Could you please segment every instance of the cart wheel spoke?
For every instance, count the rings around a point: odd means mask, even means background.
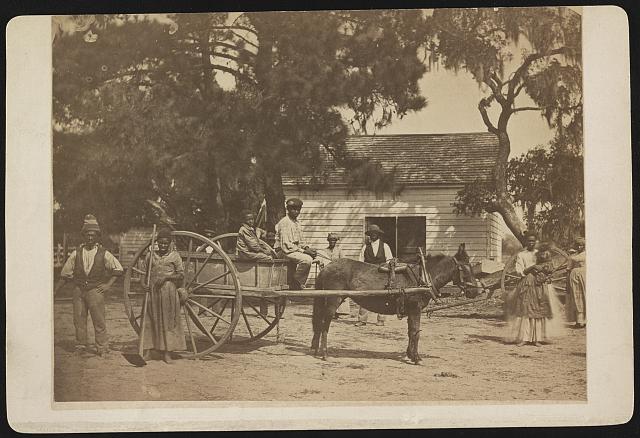
[[[245,312],[244,309],[241,309],[241,313],[248,331],[251,338],[255,337],[254,336],[249,323]]]
[[[210,279],[203,283],[199,284],[190,291],[192,293],[201,288],[213,283],[214,282],[218,280],[231,274],[231,271],[227,271],[211,279]],[[189,283],[193,285],[193,280]]]
[[[229,321],[211,309],[201,304],[194,300],[190,299],[189,298],[188,303],[193,304],[194,304],[200,308],[204,311],[209,313],[225,322],[230,325],[233,324]]]
[[[196,313],[191,307],[188,301],[185,306],[194,323],[199,330],[209,338],[214,345],[218,344],[218,340],[216,340],[214,336],[207,330],[202,322]]]
[[[217,325],[220,320],[220,318],[216,318],[216,320],[212,326],[211,330],[210,328],[210,332],[212,335],[214,331],[217,326]],[[223,315],[229,301],[225,301],[221,310],[220,313]]]
[[[198,353],[193,334],[191,328],[189,319],[190,319],[187,315],[188,311],[185,311],[184,314],[185,319],[191,344],[192,346],[194,357]]]
[[[132,267],[132,271],[145,276],[146,272],[136,267]]]
[[[269,321],[258,309],[249,302],[247,300],[247,304],[253,309],[255,313],[263,319],[266,323],[270,325],[273,321]]]

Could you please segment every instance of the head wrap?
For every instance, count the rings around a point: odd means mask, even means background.
[[[384,231],[374,224],[370,225],[365,233],[366,235],[370,235],[372,233],[376,233],[379,235],[385,234],[384,233]]]
[[[291,198],[286,201],[286,207],[287,209],[292,207],[297,208],[301,208],[303,204],[303,201],[297,198]]]
[[[83,226],[81,231],[83,234],[89,231],[94,231],[100,234],[101,230],[98,223],[96,217],[91,214],[87,214],[84,219],[84,221]]]
[[[163,238],[167,238],[171,239],[172,237],[172,233],[170,228],[165,226],[162,226],[158,229],[157,234],[157,239]]]
[[[328,233],[327,240],[333,240],[331,239],[340,240],[340,237],[335,233]]]

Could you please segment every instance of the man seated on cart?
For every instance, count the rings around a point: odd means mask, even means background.
[[[305,244],[301,225],[297,219],[300,213],[303,203],[300,199],[294,198],[290,198],[286,203],[287,216],[280,220],[276,226],[276,236],[275,249],[279,257],[285,258],[288,262],[295,263],[296,268],[294,278],[295,281],[299,289],[304,289],[306,284],[312,263],[316,255],[316,251]]]
[[[245,211],[243,214],[243,222],[238,232],[236,247],[238,256],[239,259],[257,261],[273,261],[273,250],[265,243],[261,242],[257,235],[253,213],[249,211]]]

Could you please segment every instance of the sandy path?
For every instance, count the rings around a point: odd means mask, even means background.
[[[179,400],[284,400],[398,401],[477,400],[586,400],[586,378],[585,331],[567,328],[551,345],[518,347],[503,342],[507,329],[500,315],[499,301],[481,303],[439,312],[430,318],[423,317],[420,350],[424,360],[420,367],[403,362],[403,353],[406,348],[406,321],[389,316],[386,326],[355,327],[353,318],[334,321],[329,335],[330,359],[324,362],[307,354],[311,337],[310,304],[294,304],[287,308],[286,318],[281,324],[286,337],[284,343],[276,343],[274,334],[250,345],[226,345],[203,360],[177,360],[172,366],[153,360],[144,368],[133,368],[117,350],[134,350],[136,343],[135,333],[126,320],[122,304],[119,299],[109,297],[107,313],[113,352],[108,359],[103,359],[90,355],[79,357],[73,354],[74,335],[71,302],[55,303],[55,397],[56,401]]]

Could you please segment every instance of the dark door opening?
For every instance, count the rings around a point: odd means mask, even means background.
[[[426,253],[426,217],[422,216],[403,216],[397,217],[394,216],[390,217],[365,217],[365,224],[367,227],[372,224],[377,225],[385,232],[381,239],[388,244],[394,256],[403,262],[415,262],[418,247],[422,248],[423,253]]]

